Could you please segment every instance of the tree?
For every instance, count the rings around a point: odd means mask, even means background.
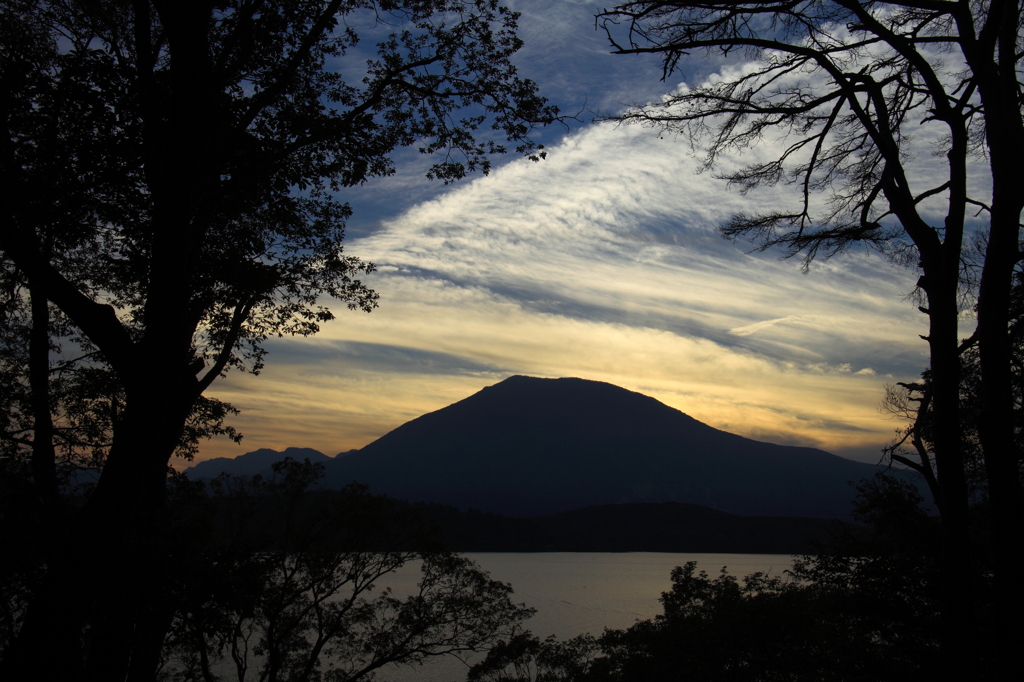
[[[978,429],[992,509],[996,588],[1001,595],[990,633],[1001,641],[1010,675],[1014,645],[1023,635],[1018,614],[1024,602],[1015,567],[1021,565],[1024,524],[1010,381],[1009,317],[1011,281],[1021,257],[1019,228],[1024,196],[1018,191],[1019,163],[1024,147],[1020,75],[1022,6],[1013,1],[913,0],[882,3],[853,0],[754,0],[737,2],[625,2],[598,16],[617,53],[660,53],[666,78],[692,50],[728,56],[741,50],[751,61],[737,76],[694,88],[683,87],[660,102],[632,109],[621,120],[652,125],[686,136],[696,145],[706,145],[706,167],[713,167],[723,154],[744,149],[774,135],[780,146],[774,158],[725,175],[743,191],[784,182],[795,186],[793,210],[735,216],[722,230],[728,238],[751,238],[760,248],[781,247],[787,255],[802,254],[806,267],[815,257],[836,255],[855,244],[866,244],[920,270],[921,311],[928,316],[934,453],[944,535],[944,650],[951,676],[964,676],[977,638],[970,592],[971,550],[960,400],[960,285],[977,276],[977,341],[982,409]],[[986,245],[978,273],[964,272],[965,247],[974,232]],[[931,144],[941,171],[921,174],[913,165],[917,152]],[[973,188],[991,182],[991,197],[972,195]]]
[[[753,574],[740,581],[724,572],[712,579],[693,562],[673,570],[671,590],[662,594],[663,614],[623,631],[609,631],[598,641],[605,656],[591,666],[597,679],[622,680],[634,679],[663,680],[677,679],[679,670],[689,671],[698,680],[931,680],[941,671],[933,654],[939,637],[935,617],[938,610],[938,536],[934,521],[920,509],[921,498],[914,487],[895,478],[881,476],[860,485],[853,516],[865,526],[840,528],[832,540],[796,561],[788,577]]]
[[[585,679],[597,649],[595,639],[589,634],[580,635],[562,642],[552,635],[542,641],[528,632],[521,632],[506,640],[501,640],[489,650],[485,659],[471,667],[467,675],[467,682],[567,682]]]
[[[323,477],[323,466],[289,460],[275,464],[273,477],[248,480],[222,476],[206,485],[176,476],[171,492],[171,505],[180,510],[173,518],[175,570],[165,575],[167,612],[173,614],[163,645],[160,678],[174,680],[252,679],[298,681],[316,679],[351,681],[371,678],[374,672],[389,664],[415,665],[437,656],[459,656],[493,647],[501,637],[512,637],[533,610],[511,603],[511,586],[492,580],[470,560],[433,549],[430,533],[417,514],[354,484],[340,491],[316,490]],[[420,577],[415,591],[407,595],[374,588],[411,561],[420,561]]]
[[[933,390],[930,372],[925,370],[920,381],[900,383],[886,386],[886,396],[882,404],[883,410],[907,422],[906,427],[900,430],[897,439],[884,450],[891,460],[919,472],[928,483],[936,501],[940,499],[935,471],[933,439],[934,417],[931,403]],[[961,426],[963,435],[964,459],[971,505],[984,507],[988,505],[988,491],[984,460],[980,445],[979,428],[981,417],[981,379],[977,336],[972,336],[961,343]],[[1009,331],[1011,350],[1012,415],[1019,475],[1024,478],[1024,365],[1024,273],[1019,271],[1014,273]]]
[[[1,153],[0,253],[27,297],[19,306],[48,302],[71,326],[65,344],[81,343],[93,367],[107,370],[119,398],[100,479],[82,510],[62,528],[61,540],[30,605],[16,645],[3,660],[3,676],[16,678],[48,659],[53,679],[146,677],[129,662],[151,659],[163,617],[147,604],[163,558],[154,534],[163,522],[166,468],[204,391],[223,373],[235,368],[258,372],[263,360],[262,342],[272,335],[314,333],[334,316],[324,298],[369,312],[377,297],[359,278],[373,269],[340,249],[348,207],[339,198],[369,178],[391,174],[390,151],[409,144],[442,156],[428,174],[446,182],[487,167],[487,154],[506,150],[496,137],[509,138],[520,152],[534,154],[529,131],[557,115],[536,94],[535,84],[517,77],[509,58],[519,47],[513,14],[493,0],[292,0],[276,3],[247,0],[201,3],[130,0],[4,0],[0,50],[0,117],[7,129]],[[46,419],[33,419],[34,447],[42,453]],[[364,48],[357,26],[368,26],[377,48]],[[31,401],[44,406],[46,382],[36,383]],[[85,627],[92,635],[88,652],[80,646]]]
[[[491,649],[484,661],[472,668],[468,679],[492,682],[602,682],[699,680],[720,681],[883,681],[931,680],[941,673],[941,663],[934,654],[941,636],[936,618],[941,598],[939,561],[940,545],[937,520],[924,512],[916,487],[899,478],[883,474],[859,485],[853,515],[860,525],[837,524],[836,533],[811,554],[797,558],[792,569],[781,577],[755,573],[740,580],[723,570],[713,578],[691,561],[672,570],[672,587],[661,595],[663,613],[623,630],[606,630],[597,640],[585,635],[563,642],[550,638],[543,642],[525,632]],[[983,671],[977,669],[972,679],[985,679]]]

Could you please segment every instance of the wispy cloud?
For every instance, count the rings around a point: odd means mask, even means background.
[[[789,323],[791,324],[800,322],[803,318],[796,316],[785,317],[766,320],[752,324],[734,328],[729,330],[729,333],[738,336],[749,336],[760,331],[781,323]]]

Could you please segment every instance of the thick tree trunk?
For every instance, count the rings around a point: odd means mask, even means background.
[[[1024,514],[1018,456],[1014,435],[1013,392],[1011,380],[1010,307],[1013,273],[1020,256],[1020,221],[1024,202],[1020,194],[1020,164],[1024,154],[1024,121],[1021,114],[1018,54],[1021,3],[1004,0],[991,3],[988,31],[989,65],[977,80],[984,108],[987,141],[993,182],[989,237],[978,298],[978,330],[982,385],[982,413],[978,431],[984,456],[991,510],[994,567],[992,645],[1001,679],[1019,679],[1021,665],[1018,648],[1024,637],[1024,621],[1020,618],[1024,605],[1024,592],[1018,575],[1024,558]]]
[[[166,468],[199,391],[195,375],[187,369],[192,360],[192,343],[197,321],[190,309],[193,267],[204,240],[195,215],[211,180],[215,182],[220,176],[210,172],[209,156],[213,147],[210,115],[209,6],[174,3],[156,3],[170,55],[172,92],[167,111],[162,111],[153,94],[148,61],[139,58],[147,178],[153,199],[151,259],[144,311],[145,334],[139,344],[139,374],[122,378],[136,406],[115,429],[115,441],[98,488],[95,515],[111,525],[121,523],[120,514],[128,518],[109,540],[111,560],[106,561],[107,578],[101,600],[106,610],[100,614],[102,625],[86,663],[87,680],[151,680],[170,618],[161,593],[168,549],[162,543]],[[143,2],[136,5],[136,36],[141,41],[151,41],[151,19]],[[137,49],[145,52],[149,46],[141,42]]]
[[[1020,207],[999,216],[995,209],[980,291],[978,311],[978,330],[982,380],[982,411],[979,434],[983,451],[992,521],[991,527],[994,565],[992,639],[993,649],[1002,679],[1014,679],[1020,674],[1019,645],[1024,638],[1024,622],[1020,619],[1024,604],[1024,592],[1019,577],[1020,568],[1024,561],[1024,502],[1020,485],[1019,454],[1015,441],[1009,329],[1010,315],[1010,294],[1016,258]]]
[[[142,673],[143,661],[155,662],[168,620],[161,598],[165,552],[161,530],[167,466],[192,403],[187,390],[155,390],[183,382],[163,383],[154,377],[150,390],[130,401],[120,423],[100,482],[72,527],[65,532],[61,546],[29,608],[15,647],[6,655],[0,675],[4,679],[35,679],[44,660],[50,680],[119,680],[152,678],[153,668]]]
[[[962,434],[960,424],[960,367],[956,301],[957,269],[947,262],[942,267],[926,268],[926,290],[929,296],[931,365],[933,388],[934,445],[938,480],[941,496],[940,504],[942,539],[942,650],[947,680],[969,680],[977,655],[977,630],[973,595],[970,589],[974,582],[971,558],[968,512],[968,491],[963,458]]]
[[[163,585],[166,555],[164,521],[167,465],[180,438],[181,429],[192,406],[194,394],[174,371],[162,371],[152,378],[151,387],[165,387],[161,390],[149,389],[136,396],[116,430],[115,441],[94,496],[95,503],[85,516],[112,529],[104,533],[108,552],[97,568],[102,571],[94,640],[86,662],[87,679],[99,681],[112,679],[127,680],[133,661],[137,676],[141,660],[155,661],[164,632],[153,632],[164,622]]]

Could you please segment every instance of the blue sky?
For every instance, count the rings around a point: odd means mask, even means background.
[[[216,384],[210,394],[232,402],[244,412],[234,421],[246,437],[241,446],[218,440],[203,446],[200,458],[237,455],[257,448],[314,447],[330,455],[366,444],[408,420],[461,399],[510,375],[573,376],[609,382],[653,396],[712,426],[760,440],[819,447],[861,460],[875,461],[899,424],[878,411],[884,384],[915,378],[926,365],[925,318],[908,298],[918,275],[861,250],[816,263],[804,275],[799,262],[724,240],[715,229],[734,212],[785,203],[791,196],[787,187],[768,188],[743,197],[701,167],[687,143],[645,127],[583,122],[543,131],[549,157],[538,164],[511,156],[497,160],[491,174],[446,186],[422,178],[430,160],[407,150],[396,155],[397,174],[354,189],[346,251],[378,264],[379,271],[368,282],[381,293],[380,309],[369,315],[344,311],[315,338],[272,340],[266,370],[258,377],[234,374]],[[694,60],[666,83],[654,57],[612,56],[592,17],[601,5],[579,0],[509,2],[522,13],[520,34],[526,45],[516,60],[522,74],[538,82],[543,94],[566,111],[612,113],[740,65]],[[724,170],[771,152],[770,140],[765,148],[723,160]],[[922,175],[931,169],[926,155],[919,161]]]

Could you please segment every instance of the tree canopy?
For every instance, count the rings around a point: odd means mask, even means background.
[[[320,490],[324,466],[287,459],[274,465],[272,474],[245,479],[222,476],[205,483],[176,476],[171,487],[174,571],[164,569],[164,591],[153,598],[163,599],[170,621],[160,654],[160,680],[252,679],[271,680],[369,680],[385,666],[417,666],[440,656],[462,657],[493,647],[500,638],[513,637],[533,611],[511,601],[512,586],[493,580],[469,559],[440,551],[430,529],[416,511],[370,493],[357,483],[340,490]],[[419,563],[419,579],[403,590],[397,571],[411,572],[410,563]]]
[[[160,526],[168,460],[177,448],[187,454],[195,438],[223,431],[231,407],[203,400],[202,393],[231,368],[258,372],[264,360],[262,342],[273,335],[314,333],[334,316],[329,301],[369,312],[378,298],[362,279],[374,266],[342,252],[347,197],[366,179],[392,174],[391,151],[409,145],[438,158],[427,174],[445,183],[488,168],[488,155],[512,149],[539,158],[529,133],[558,115],[509,61],[519,46],[515,14],[494,0],[293,0],[275,3],[241,0],[214,3],[3,0],[0,34],[0,117],[7,130],[0,153],[0,229],[5,315],[28,331],[30,343],[11,335],[3,353],[13,416],[4,423],[5,452],[25,461],[39,497],[53,498],[56,463],[74,441],[101,456],[103,472],[85,506],[62,523],[43,524],[57,541],[12,653],[4,659],[5,672],[31,668],[43,656],[54,662],[56,677],[122,678],[133,655],[153,639],[144,602],[161,549],[141,541]],[[63,373],[89,380],[77,394],[52,378]],[[63,370],[54,364],[58,344],[73,361]],[[83,650],[80,633],[88,626],[93,644]]]
[[[724,568],[713,578],[692,560],[671,570],[671,588],[661,595],[662,612],[651,619],[639,620],[624,630],[607,629],[598,637],[583,635],[561,642],[520,633],[492,648],[485,659],[472,668],[467,679],[494,682],[623,682],[635,680],[665,681],[687,679],[722,681],[836,681],[932,680],[944,673],[941,660],[935,655],[940,637],[940,536],[937,521],[921,508],[922,498],[908,481],[884,474],[860,483],[853,514],[859,525],[837,524],[833,538],[815,547],[815,553],[795,558],[793,568],[780,575],[757,573],[738,579]],[[973,669],[972,679],[989,679],[990,668]],[[990,649],[982,659],[991,663]]]
[[[1023,7],[1014,1],[937,0],[880,2],[853,0],[746,0],[739,2],[657,2],[623,2],[597,16],[617,52],[661,54],[664,77],[675,75],[691,52],[743,60],[721,78],[679,87],[660,101],[635,107],[620,118],[682,135],[704,152],[706,168],[718,168],[724,155],[767,146],[765,157],[723,176],[743,193],[782,183],[793,187],[792,208],[736,215],[721,229],[728,238],[750,238],[759,249],[780,248],[785,255],[802,255],[805,267],[816,257],[835,255],[856,244],[866,244],[921,272],[917,292],[929,324],[931,445],[935,460],[936,493],[944,527],[944,649],[952,676],[965,675],[977,637],[970,585],[972,547],[968,526],[969,493],[961,400],[961,353],[976,344],[980,409],[977,432],[992,511],[997,601],[995,620],[986,624],[1009,657],[1021,631],[1017,613],[1024,602],[1015,574],[1024,552],[1024,519],[1011,371],[1011,289],[1021,259],[1020,226],[1024,197],[1019,190],[1019,161],[1024,150],[1021,71]],[[958,322],[976,311],[976,330],[972,342],[962,346]]]

